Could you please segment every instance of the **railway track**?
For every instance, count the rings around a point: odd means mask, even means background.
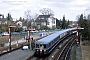
[[[64,49],[63,47],[61,51],[59,50],[55,56],[57,56],[53,59],[58,60],[69,60],[69,56],[71,56],[69,54],[72,46],[75,40],[75,37],[74,37],[68,42],[67,43],[64,47]]]
[[[28,58],[25,60],[43,60],[43,58],[36,57],[33,55]]]
[[[57,59],[59,55],[62,51],[63,49],[69,41],[69,40],[73,38],[74,37],[70,36],[63,41],[67,40],[65,41],[68,41],[63,43],[65,44],[62,44],[62,42],[57,46],[49,56],[44,59],[45,60],[60,60],[58,59]],[[62,60],[62,59],[61,58],[61,60]]]

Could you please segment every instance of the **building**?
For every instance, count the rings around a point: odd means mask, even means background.
[[[8,18],[4,18],[4,15],[2,14],[0,14],[0,25],[15,25],[13,19],[9,20],[6,19]]]
[[[23,30],[27,30],[27,21],[23,20],[16,20],[15,23],[17,26],[23,28]]]
[[[41,26],[46,26],[51,29],[52,29],[56,28],[56,19],[53,17],[49,15],[39,15],[36,19],[35,21],[35,25],[39,28],[43,27]]]
[[[0,18],[0,25],[4,25],[7,24],[7,19],[5,18]]]

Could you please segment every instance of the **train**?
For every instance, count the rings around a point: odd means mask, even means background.
[[[47,36],[48,37],[41,38],[43,39],[38,40],[35,42],[36,46],[34,55],[37,56],[41,56],[50,54],[57,45],[63,40],[67,37],[74,33],[76,33],[76,29],[78,28],[68,28],[70,29],[65,29],[52,34]]]

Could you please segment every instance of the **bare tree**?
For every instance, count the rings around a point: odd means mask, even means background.
[[[44,8],[39,11],[44,15],[49,15],[53,16],[54,14],[54,12],[49,8]]]
[[[38,16],[38,14],[30,11],[31,10],[28,10],[24,12],[25,18],[25,19],[29,20],[33,20],[31,19],[35,20]]]
[[[30,23],[28,23],[31,19],[31,12],[32,11],[28,10],[24,12],[25,19],[27,22],[27,27],[28,29],[28,24]]]
[[[32,13],[31,18],[31,20],[34,20],[40,15],[36,13]]]
[[[81,15],[77,15],[75,19],[78,20],[80,16]]]
[[[32,13],[31,18],[31,28],[34,28],[35,24],[35,21],[36,19],[39,15],[36,13]]]
[[[33,12],[30,11],[32,10],[28,10],[24,12],[25,18],[27,20],[27,24],[28,28],[30,25],[31,29],[33,24],[34,26],[34,22],[35,20],[38,16],[39,15]]]
[[[25,19],[27,20],[31,20],[31,12],[32,11],[28,10],[24,12]]]

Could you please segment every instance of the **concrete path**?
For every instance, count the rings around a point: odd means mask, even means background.
[[[80,45],[76,46],[78,45],[74,45],[72,48],[71,52],[71,56],[70,60],[83,60],[81,59],[82,55],[81,50],[81,46]]]
[[[4,55],[0,57],[0,60],[26,60],[26,59],[34,54],[34,51],[32,50],[24,50],[21,49],[14,51],[10,53]]]

